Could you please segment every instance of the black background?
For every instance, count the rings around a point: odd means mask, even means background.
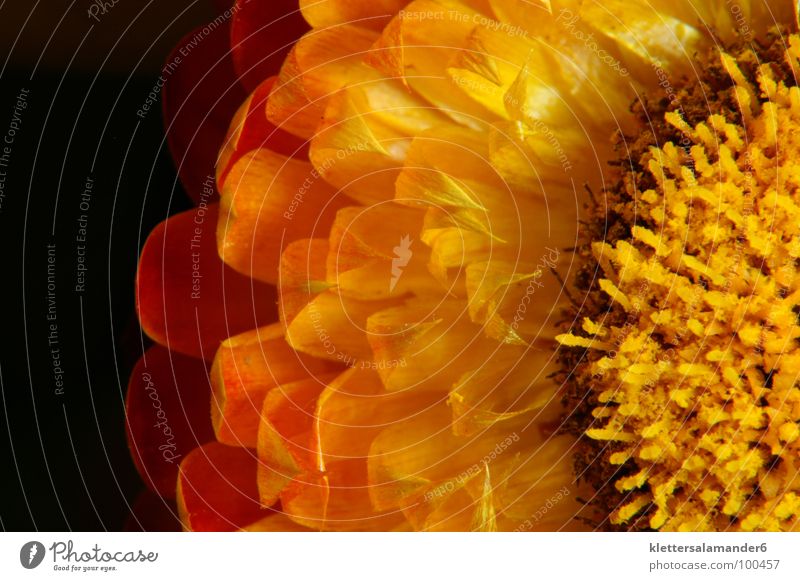
[[[0,72],[0,141],[7,133],[20,89],[29,89],[28,103],[13,144],[0,217],[2,302],[0,368],[0,431],[2,478],[0,482],[0,526],[5,530],[121,530],[128,516],[130,505],[143,488],[128,454],[124,429],[124,394],[130,370],[141,352],[142,342],[134,310],[134,283],[137,257],[148,232],[166,216],[189,207],[166,146],[159,107],[152,110],[143,120],[135,115],[154,86],[170,49],[188,32],[212,19],[214,10],[208,1],[155,0],[151,2],[120,0],[95,22],[87,16],[91,1],[44,1],[34,2],[6,1],[0,5],[0,44],[5,61]],[[64,377],[64,395],[57,395],[48,335],[47,245],[56,243],[56,299],[58,340]],[[85,292],[75,292],[79,214],[88,215]],[[95,180],[88,214],[79,207],[88,175]]]

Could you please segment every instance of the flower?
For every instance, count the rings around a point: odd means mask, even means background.
[[[720,81],[704,112],[667,111],[653,132],[638,142],[631,169],[612,196],[631,232],[620,240],[591,242],[591,253],[601,265],[600,279],[591,288],[603,295],[586,310],[581,333],[560,336],[562,344],[587,346],[595,352],[576,366],[578,380],[592,392],[591,417],[585,427],[587,437],[609,445],[600,455],[607,464],[622,467],[613,479],[616,511],[611,515],[611,523],[667,530],[793,530],[799,522],[800,394],[797,383],[800,299],[795,184],[797,150],[792,134],[800,118],[800,90],[793,79],[800,61],[800,37],[794,34],[786,38],[775,36],[767,44],[725,52],[713,51],[703,62],[712,77]]]
[[[778,340],[794,341],[793,253],[779,234],[791,235],[792,199],[781,182],[792,178],[791,151],[774,153],[793,125],[798,101],[793,84],[796,17],[791,1],[730,3],[459,0],[301,1],[299,14],[278,3],[249,1],[230,8],[234,85],[250,89],[223,139],[213,179],[184,140],[199,205],[157,227],[143,250],[138,281],[139,314],[146,333],[179,356],[154,346],[133,374],[128,397],[129,432],[135,459],[151,487],[169,497],[174,481],[183,527],[193,530],[565,530],[611,526],[655,529],[792,528],[798,519],[794,480],[798,418],[791,349]],[[276,77],[265,63],[284,47],[263,29],[301,14],[312,28],[292,45]],[[741,238],[747,271],[721,293]],[[762,200],[769,198],[778,226],[770,232]],[[699,97],[705,89],[728,92],[707,106]],[[743,215],[743,192],[750,192],[759,211]],[[690,81],[695,53],[708,65]],[[780,288],[784,302],[763,324]],[[603,192],[611,205],[591,204],[594,191]],[[741,184],[750,167],[758,188]],[[761,281],[755,258],[769,259]],[[208,403],[212,416],[195,411],[196,402]],[[224,110],[227,100],[208,100]]]

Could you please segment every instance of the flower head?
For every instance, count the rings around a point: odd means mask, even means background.
[[[326,530],[564,530],[608,525],[606,500],[614,502],[613,524],[659,528],[722,528],[734,518],[745,528],[791,528],[797,520],[792,475],[798,416],[790,361],[796,324],[793,298],[792,205],[792,149],[778,151],[795,123],[794,36],[770,65],[753,64],[797,28],[792,2],[742,1],[738,13],[717,3],[439,0],[300,1],[300,11],[312,28],[293,44],[276,76],[253,82],[252,66],[243,72],[253,91],[234,115],[214,170],[221,201],[202,210],[218,219],[215,242],[190,216],[171,218],[164,228],[215,250],[185,265],[197,283],[204,316],[188,301],[151,300],[162,309],[154,325],[146,296],[147,247],[140,268],[139,305],[143,326],[167,346],[210,361],[210,390],[194,389],[210,401],[214,440],[186,453],[177,476],[178,503],[185,528],[308,528]],[[704,70],[695,86],[726,90],[703,116],[691,81],[694,53],[722,63]],[[747,52],[749,42],[768,48]]]

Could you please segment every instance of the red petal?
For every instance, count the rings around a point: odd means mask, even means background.
[[[274,287],[250,279],[225,266],[219,258],[216,247],[217,204],[201,204],[198,208],[174,216],[158,225],[151,233],[142,251],[137,276],[137,307],[141,324],[146,333],[156,341],[174,351],[211,360],[221,342],[226,338],[277,320],[276,305],[276,293]]]
[[[296,0],[237,0],[231,30],[231,43],[234,65],[245,88],[252,92],[265,78],[277,74],[286,55],[294,42],[309,29],[300,11]]]
[[[124,527],[125,532],[177,532],[181,530],[181,525],[178,515],[177,507],[174,501],[163,498],[145,488],[139,495],[131,508],[131,512],[126,521]]]
[[[264,397],[274,389],[282,390],[284,385],[313,377],[320,384],[330,375],[341,370],[341,366],[296,352],[286,343],[282,326],[275,324],[268,327],[250,331],[226,340],[217,352],[211,372],[212,394],[212,420],[218,441],[232,445],[256,447]]]
[[[174,353],[160,346],[154,346],[148,350],[135,366],[130,377],[126,399],[127,430],[128,442],[134,462],[145,483],[154,491],[165,497],[174,497],[178,467],[183,457],[198,446],[215,439],[209,412],[211,393],[206,363],[202,360]]]
[[[162,104],[168,144],[183,184],[191,198],[196,202],[203,199],[210,202],[214,190],[203,187],[209,176],[214,176],[217,156],[226,134],[229,122],[247,94],[239,83],[230,52],[230,18],[216,24],[201,27],[185,36],[172,52],[162,70],[163,88]]]
[[[261,508],[256,481],[257,462],[254,452],[244,448],[230,447],[216,442],[212,442],[191,452],[181,463],[178,485],[178,506],[184,528],[194,531],[228,531],[240,529],[266,517],[271,511]]]
[[[217,168],[217,181],[221,189],[230,170],[239,159],[250,151],[261,148],[267,148],[289,157],[308,159],[308,142],[277,128],[267,118],[266,113],[267,99],[277,77],[270,77],[262,82],[241,106],[233,118],[222,149],[220,153]]]

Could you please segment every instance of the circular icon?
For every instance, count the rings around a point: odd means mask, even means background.
[[[27,569],[33,569],[40,565],[45,556],[45,546],[41,543],[34,540],[23,545],[20,551],[20,561],[23,567]]]

